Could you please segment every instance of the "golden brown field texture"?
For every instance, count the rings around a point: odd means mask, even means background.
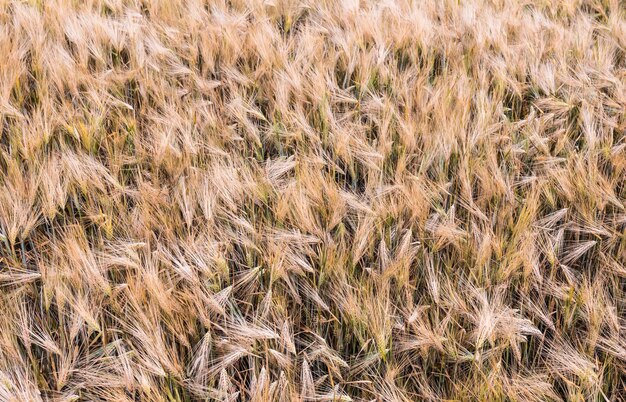
[[[0,402],[145,401],[181,402],[204,401],[626,401],[626,3],[619,0],[266,0],[0,0]]]

